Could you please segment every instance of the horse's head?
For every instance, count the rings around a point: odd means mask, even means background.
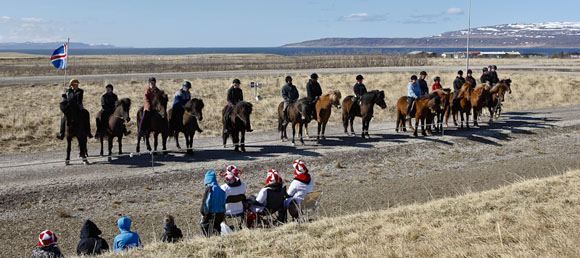
[[[167,115],[167,110],[168,96],[161,90],[159,90],[154,96],[154,97],[151,104],[152,105],[152,109],[156,110],[161,116],[164,119]]]
[[[80,109],[77,103],[73,101],[63,100],[59,105],[60,109],[63,113],[67,120],[70,122],[74,121],[74,118],[76,118],[80,110]]]
[[[250,120],[250,116],[252,112],[253,108],[252,104],[248,102],[243,101],[236,104],[232,113],[243,122],[247,126],[249,126]]]
[[[511,94],[511,83],[513,81],[509,78],[504,80],[503,80],[506,85],[508,89],[508,93]]]
[[[301,115],[301,120],[308,122],[312,119],[312,115],[314,108],[315,108],[313,104],[305,98],[301,98],[295,103],[296,107]]]
[[[130,118],[129,111],[130,113],[131,100],[128,98],[124,98],[120,100],[119,100],[115,103],[116,109],[116,110],[120,108],[121,112],[120,117],[127,122],[130,122]]]
[[[203,119],[203,115],[202,111],[204,107],[204,102],[200,99],[194,98],[192,99],[191,99],[185,104],[184,109],[195,117],[197,120],[202,121]]]
[[[330,98],[331,104],[339,109],[341,108],[341,93],[339,90],[335,90],[331,92],[329,96],[330,96]]]
[[[433,94],[430,98],[430,99],[427,105],[429,109],[430,109],[432,113],[438,113],[442,110],[443,102],[438,94]]]
[[[375,90],[374,93],[375,94],[374,98],[374,102],[378,105],[383,109],[385,109],[387,106],[384,99],[385,99],[385,95],[384,91],[379,91]]]

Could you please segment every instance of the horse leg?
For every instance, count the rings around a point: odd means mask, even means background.
[[[150,134],[148,131],[144,136],[145,141],[146,145],[148,151],[151,151],[152,149],[150,143],[150,138],[149,140]]]
[[[400,125],[401,119],[401,112],[397,112],[396,125],[395,130],[398,134]]]
[[[479,126],[477,121],[478,113],[475,106],[474,108],[473,106],[473,116],[474,126]]]
[[[136,148],[136,152],[139,153],[140,151],[140,144],[142,136],[142,132],[139,131],[138,134],[138,142]]]
[[[79,142],[80,154],[82,155],[80,155],[85,165],[89,165],[89,163],[87,159],[88,154],[87,147],[87,138],[85,137],[77,137],[77,141]]]
[[[110,162],[112,159],[111,155],[112,155],[113,139],[114,137],[113,136],[109,136],[107,140],[108,140],[108,161]]]
[[[319,121],[318,123],[317,134],[317,141],[318,141],[320,140],[322,125]]]
[[[308,124],[304,124],[304,128],[306,132],[306,136],[309,140],[310,138],[308,130]]]
[[[420,119],[421,123],[422,135],[424,136],[428,135],[426,134],[425,123],[425,118],[422,118]]]
[[[223,147],[226,148],[227,140],[229,136],[230,132],[229,131],[229,129],[227,133],[223,132],[222,134],[223,142]]]
[[[241,130],[241,140],[240,138],[241,150],[242,152],[246,152],[245,145],[245,134],[246,130]]]
[[[343,114],[342,117],[343,125],[344,129],[344,133],[348,135],[348,129],[347,131],[349,118],[348,115]]]
[[[189,155],[193,155],[193,148],[192,150],[193,144],[193,138],[195,133],[195,129],[192,134],[185,134],[186,143],[187,153]]]
[[[117,137],[118,141],[118,146],[119,150],[118,154],[121,155],[123,154],[122,149],[122,139],[123,135],[122,133]]]
[[[366,121],[364,117],[362,119],[362,128],[361,137],[364,139],[366,135]]]
[[[489,115],[490,113],[489,124],[491,125],[493,122],[493,118],[492,107],[488,107]]]
[[[303,134],[303,124],[301,123],[299,123],[299,133],[301,144],[302,145],[304,145]]]
[[[352,116],[349,120],[350,125],[351,133],[353,136],[356,136],[353,126],[354,116]]]
[[[176,146],[178,149],[182,149],[181,148],[179,144],[179,131],[175,131],[174,133],[175,143],[176,141]],[[186,135],[185,137],[187,137]],[[184,134],[185,136],[185,133]],[[187,146],[187,143],[186,144]]]
[[[101,146],[100,151],[100,156],[103,156],[103,136],[101,135],[99,136],[100,142],[100,148]]]
[[[326,140],[325,135],[325,129],[327,124],[327,120],[326,122],[323,122],[322,125],[322,134],[321,138],[324,140]]]
[[[162,141],[162,145],[163,155],[167,155],[168,154],[166,146],[167,140],[169,138],[169,134],[164,132],[165,133],[161,133]]]
[[[293,134],[292,139],[292,145],[295,146],[295,135],[296,131],[295,128],[295,124],[293,121],[292,126],[292,136]]]
[[[67,138],[67,146],[66,150],[67,152],[66,156],[65,165],[69,165],[70,164],[70,160],[71,144],[72,138],[68,137]]]
[[[469,129],[470,128],[469,123],[469,112],[467,112],[465,113],[466,119],[466,128]]]
[[[240,152],[239,147],[240,147],[239,140],[239,133],[237,129],[234,129],[232,133],[232,138],[234,146],[234,151],[239,152]]]
[[[415,126],[413,135],[416,137],[418,136],[418,129],[419,123],[419,119],[415,119]]]
[[[154,145],[153,150],[156,151],[157,151],[158,143],[158,138],[159,134],[160,133],[156,132],[153,134],[154,140]]]

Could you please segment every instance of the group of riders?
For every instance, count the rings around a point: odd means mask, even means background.
[[[109,116],[113,114],[118,98],[114,91],[113,84],[106,84],[106,91],[101,97],[101,108],[96,117],[96,129],[95,138],[103,134],[103,129],[107,124],[103,121],[108,121]],[[415,101],[420,97],[429,93],[429,88],[426,79],[427,75],[426,71],[421,71],[418,79],[416,75],[411,76],[408,86],[407,103],[407,115],[406,119],[410,119],[411,110]],[[191,98],[190,90],[193,85],[187,80],[180,89],[175,92],[172,108],[173,114],[169,122],[170,127],[177,128],[185,111],[184,107]],[[283,99],[283,106],[284,126],[289,122],[288,107],[299,99],[299,93],[291,76],[286,76],[285,83],[280,91]],[[231,86],[228,90],[226,99],[228,104],[225,110],[224,118],[229,117],[234,106],[238,103],[243,101],[243,92],[240,86],[242,82],[238,79],[234,79]],[[156,86],[156,78],[152,77],[148,79],[149,87],[145,90],[143,99],[144,103],[143,116],[139,124],[139,132],[141,132],[144,122],[151,111],[151,102],[155,94],[161,90]],[[64,100],[76,102],[80,110],[84,110],[83,103],[83,91],[79,86],[79,82],[76,78],[69,81],[69,87],[62,96]],[[318,101],[322,94],[322,89],[318,81],[319,77],[316,73],[312,73],[306,87],[307,95],[305,100],[313,105]],[[356,82],[353,87],[353,105],[349,111],[350,115],[355,115],[359,110],[361,97],[368,91],[363,83],[364,77],[360,75],[356,75]],[[459,70],[453,82],[453,101],[456,102],[459,91],[465,82],[470,82],[472,89],[477,85],[477,81],[472,75],[472,70],[467,70],[467,76],[463,78],[463,71]],[[480,83],[486,83],[492,86],[499,82],[496,65],[491,65],[482,69],[483,73],[480,78]],[[63,139],[65,135],[65,128],[66,120],[63,115],[60,125],[60,132],[57,136],[58,139]],[[442,88],[440,76],[435,76],[432,91]],[[224,119],[224,134],[228,133],[230,119]],[[127,136],[131,132],[123,126],[123,134]],[[248,122],[246,132],[254,131]],[[312,118],[316,120],[316,113],[313,108]],[[90,129],[88,118],[84,123]],[[88,137],[92,139],[93,135],[89,132]]]

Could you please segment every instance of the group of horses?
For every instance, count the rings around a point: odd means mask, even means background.
[[[362,138],[369,137],[369,125],[374,113],[375,104],[384,109],[386,108],[384,91],[372,90],[363,95],[357,103],[353,103],[354,95],[347,96],[341,101],[341,91],[332,90],[322,95],[314,104],[309,98],[302,98],[290,105],[287,110],[289,122],[284,124],[283,101],[278,106],[278,128],[282,142],[288,139],[286,131],[288,125],[292,126],[292,142],[294,146],[297,128],[300,142],[304,146],[303,127],[309,137],[308,124],[315,119],[318,125],[316,140],[325,140],[325,130],[333,108],[341,109],[344,132],[348,135],[355,135],[353,124],[355,117],[362,117]],[[477,126],[477,117],[486,106],[490,113],[490,123],[500,114],[505,92],[511,93],[511,79],[505,79],[492,87],[485,84],[473,88],[468,82],[463,85],[455,101],[451,89],[440,89],[419,98],[414,102],[410,117],[415,118],[415,128],[411,124],[411,120],[407,120],[416,137],[420,121],[423,135],[432,133],[431,124],[437,132],[443,129],[443,119],[447,123],[449,116],[453,115],[453,121],[457,126],[457,114],[461,116],[461,129],[466,115],[466,127],[469,128],[469,120],[470,110],[473,109],[474,125]],[[140,145],[143,137],[148,151],[157,151],[159,134],[161,138],[163,155],[167,153],[167,137],[174,136],[177,148],[181,149],[178,138],[180,133],[185,134],[187,154],[193,155],[193,138],[196,132],[203,132],[198,122],[203,120],[204,103],[201,99],[193,98],[188,101],[181,112],[184,116],[174,118],[175,123],[170,123],[177,112],[167,108],[168,97],[163,90],[154,93],[150,109],[143,118],[144,108],[140,108],[137,113],[138,137],[136,152],[140,152]],[[245,133],[250,124],[250,117],[253,107],[251,103],[243,101],[233,106],[229,115],[225,118],[227,106],[222,109],[223,132],[222,136],[224,149],[228,140],[231,136],[235,152],[245,152]],[[72,138],[78,138],[81,159],[87,164],[87,139],[91,128],[85,128],[89,117],[88,111],[79,109],[76,103],[65,100],[59,105],[66,118],[67,153],[65,163],[69,164]],[[131,121],[129,116],[131,99],[125,98],[118,101],[113,113],[102,124],[100,138],[101,148],[100,155],[103,156],[103,140],[108,139],[108,160],[111,160],[113,140],[117,138],[119,149],[119,154],[123,154],[122,149],[122,141],[125,123]],[[402,97],[398,100],[396,110],[397,114],[396,131],[406,131],[407,97]],[[151,149],[149,137],[153,133],[154,145]],[[350,133],[347,131],[350,124]]]

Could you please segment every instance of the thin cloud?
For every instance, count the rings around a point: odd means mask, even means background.
[[[447,9],[444,13],[444,14],[451,15],[459,15],[464,14],[463,10],[459,8],[452,7],[452,8]]]
[[[381,15],[370,15],[367,13],[353,13],[348,15],[340,17],[338,20],[340,21],[347,22],[369,22],[384,21],[385,17]]]
[[[62,28],[55,25],[56,23],[50,20],[34,17],[29,17],[17,18],[6,16],[0,16],[0,24],[7,24],[8,30],[4,33],[0,35],[0,41],[16,41],[39,42],[50,42],[64,38],[59,34],[62,34]]]
[[[422,14],[418,14],[412,15],[402,21],[402,23],[409,24],[428,24],[446,22],[451,20],[449,16],[454,15],[460,15],[464,14],[463,10],[459,8],[452,7],[440,13]]]

